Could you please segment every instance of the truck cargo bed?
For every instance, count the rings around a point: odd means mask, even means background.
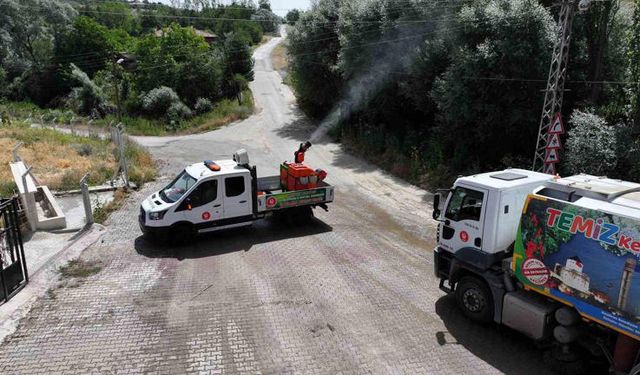
[[[322,181],[318,183],[316,188],[302,190],[288,191],[282,191],[280,183],[279,176],[270,176],[258,178],[257,184],[259,195],[256,197],[258,212],[274,211],[287,208],[305,206],[313,206],[332,202],[334,197],[334,187]]]

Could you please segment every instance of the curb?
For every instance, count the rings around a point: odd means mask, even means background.
[[[9,301],[0,306],[0,343],[4,342],[7,337],[15,332],[21,319],[26,316],[36,301],[41,297],[45,295],[47,291],[58,279],[58,271],[59,267],[67,263],[68,261],[78,257],[85,249],[97,242],[104,232],[106,228],[100,224],[95,224],[83,232],[81,232],[67,244],[43,266],[31,275],[29,283]]]

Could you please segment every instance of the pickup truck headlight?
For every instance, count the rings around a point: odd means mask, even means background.
[[[163,210],[165,211],[151,212],[149,214],[149,219],[152,220],[162,220],[165,215],[167,211],[168,210]]]

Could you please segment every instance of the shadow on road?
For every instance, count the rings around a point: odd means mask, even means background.
[[[276,241],[320,234],[332,231],[333,227],[314,217],[309,224],[304,226],[290,226],[271,220],[261,220],[254,222],[252,226],[238,228],[200,234],[194,239],[193,243],[180,246],[171,245],[167,242],[151,241],[141,236],[135,239],[134,245],[137,252],[145,257],[157,258],[195,259],[225,254],[240,251],[248,251],[255,245]]]
[[[300,109],[296,108],[292,109],[293,119],[292,121],[275,130],[275,134],[282,138],[294,140],[299,142],[303,142],[309,139],[318,124],[316,124],[305,116]]]
[[[501,327],[494,324],[484,325],[472,321],[465,317],[456,306],[454,295],[448,295],[440,298],[436,303],[436,312],[445,324],[447,331],[436,333],[436,339],[439,345],[460,345],[473,354],[498,370],[506,374],[525,375],[556,374],[551,369],[543,363],[543,351],[537,348],[534,342],[526,337],[505,327]]]

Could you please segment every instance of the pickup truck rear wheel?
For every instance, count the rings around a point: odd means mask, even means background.
[[[455,294],[457,305],[468,318],[480,322],[487,323],[493,321],[493,302],[491,292],[484,281],[474,276],[463,276],[457,283]]]
[[[294,227],[295,226],[303,226],[309,224],[313,217],[313,213],[312,208],[308,206],[302,207],[296,207],[287,209],[284,211],[280,212],[281,217],[287,225]]]

